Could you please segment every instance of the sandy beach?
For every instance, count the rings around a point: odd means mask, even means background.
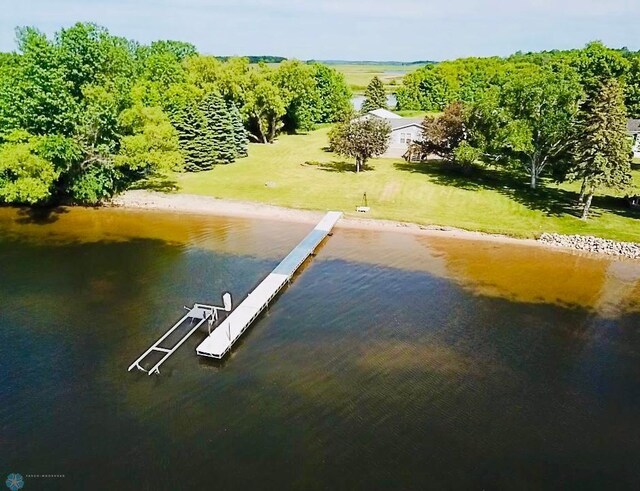
[[[171,194],[138,190],[132,190],[115,197],[108,206],[136,209],[142,209],[245,218],[257,218],[302,223],[315,223],[324,215],[323,211],[298,210],[271,205],[251,202],[220,199],[205,196],[185,194]],[[448,227],[422,225],[414,223],[346,216],[338,223],[337,228],[363,229],[381,231],[386,231],[471,240],[480,240],[551,248],[550,246],[533,239],[521,239],[501,235],[470,231]]]

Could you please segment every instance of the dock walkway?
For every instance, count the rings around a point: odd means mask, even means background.
[[[244,332],[268,305],[271,301],[290,280],[302,263],[308,258],[331,231],[336,223],[342,216],[342,212],[328,212],[320,222],[278,265],[231,313],[196,349],[197,355],[218,359],[222,359]]]

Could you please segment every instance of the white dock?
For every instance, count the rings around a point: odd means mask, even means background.
[[[328,212],[320,222],[282,261],[231,313],[196,349],[198,355],[219,359],[223,358],[244,332],[268,305],[269,303],[290,280],[302,263],[308,258],[331,231],[336,223],[342,216],[342,212]]]

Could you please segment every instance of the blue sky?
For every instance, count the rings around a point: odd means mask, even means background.
[[[0,22],[0,51],[15,49],[14,30],[16,26],[33,25],[50,34],[77,21],[91,21],[107,27],[112,33],[145,42],[160,39],[177,39],[192,42],[201,52],[219,55],[249,55],[268,54],[305,59],[438,60],[468,56],[505,55],[517,51],[580,47],[591,40],[600,39],[610,46],[640,49],[640,0],[630,0],[325,0],[3,0]]]

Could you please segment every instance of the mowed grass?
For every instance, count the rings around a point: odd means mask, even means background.
[[[574,205],[577,189],[575,184],[557,186],[549,183],[537,191],[529,190],[526,176],[514,177],[512,173],[491,169],[480,169],[469,177],[444,168],[438,163],[408,163],[400,159],[375,159],[369,163],[370,169],[356,175],[353,163],[326,151],[328,128],[323,128],[305,135],[282,135],[274,145],[251,144],[249,157],[228,165],[221,165],[208,172],[178,174],[176,178],[179,192],[272,204],[293,208],[315,210],[341,210],[347,215],[452,227],[522,237],[534,237],[543,232],[592,235],[619,240],[640,242],[640,213],[635,213],[624,207],[621,200],[613,196],[598,197],[594,200],[593,217],[585,223],[576,216],[579,212]],[[365,215],[354,212],[366,191],[371,212]],[[640,166],[636,165],[634,171],[635,184],[640,190]]]

